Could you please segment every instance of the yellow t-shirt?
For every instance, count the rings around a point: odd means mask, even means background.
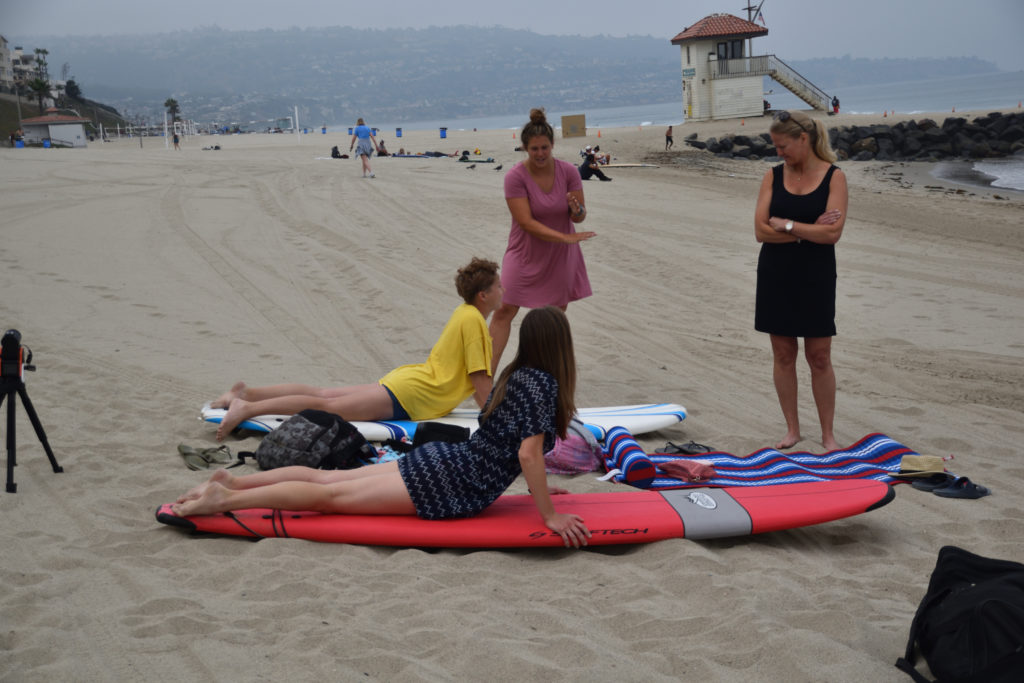
[[[426,363],[405,365],[393,370],[378,381],[392,392],[413,420],[428,420],[447,414],[473,393],[474,388],[469,376],[472,372],[485,371],[491,376],[492,342],[484,317],[475,306],[463,303],[456,308],[431,351]]]

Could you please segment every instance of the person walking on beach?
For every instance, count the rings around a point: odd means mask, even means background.
[[[580,175],[576,167],[553,157],[554,132],[542,109],[532,109],[529,123],[524,125],[519,138],[528,159],[515,165],[505,176],[504,187],[506,202],[511,215],[511,230],[502,264],[502,284],[505,290],[504,303],[494,314],[490,326],[494,349],[492,371],[496,369],[510,335],[512,322],[522,306],[533,308],[553,305],[564,311],[568,303],[592,295],[580,243],[596,236],[594,232],[576,232],[574,225],[585,220],[587,214]]]
[[[362,165],[363,177],[375,178],[375,174],[372,171],[369,160],[372,153],[378,149],[375,137],[371,128],[365,125],[363,118],[358,118],[357,125],[354,129],[350,144],[350,152],[356,147],[356,154],[360,157]]]
[[[245,419],[266,414],[294,414],[306,409],[317,409],[337,414],[350,421],[389,420],[429,420],[446,414],[471,395],[481,408],[492,387],[492,346],[486,320],[502,303],[502,289],[496,262],[474,257],[469,264],[459,269],[455,279],[456,289],[465,302],[455,309],[425,363],[400,366],[375,383],[334,388],[324,388],[302,384],[286,384],[262,387],[250,387],[239,381],[209,406],[228,409],[217,431],[217,441],[222,440]]]
[[[180,151],[180,138],[178,133],[174,131],[172,139],[174,149]]]
[[[849,194],[844,173],[833,164],[836,158],[823,123],[801,112],[779,111],[770,127],[770,136],[783,162],[766,172],[761,183],[754,216],[755,237],[761,245],[757,271],[755,329],[769,334],[773,358],[773,379],[786,424],[786,432],[775,448],[790,448],[802,439],[797,408],[797,375],[798,337],[804,337],[804,355],[810,367],[812,391],[819,416],[822,444],[828,452],[839,448],[833,432],[836,382],[831,360],[831,341],[836,332],[835,319],[836,272],[835,245],[843,234]]]
[[[834,95],[831,102],[832,108],[834,114],[838,114],[840,107],[840,102],[838,96]]]
[[[666,141],[665,144],[665,149],[666,151],[670,150],[674,143],[673,140],[673,126],[669,125],[666,131],[665,136]]]
[[[496,500],[522,472],[544,525],[563,538],[566,547],[586,545],[591,534],[580,515],[556,513],[551,497],[566,490],[548,486],[543,455],[554,446],[555,435],[566,439],[569,422],[575,411],[574,401],[576,370],[571,333],[564,312],[552,307],[529,311],[522,322],[517,355],[498,378],[480,417],[480,427],[468,441],[458,443],[432,442],[420,446],[398,460],[347,470],[321,470],[299,466],[278,468],[245,476],[232,476],[227,469],[217,470],[209,480],[179,497],[171,509],[178,516],[207,515],[254,507],[346,514],[413,515],[435,520],[476,516]]]

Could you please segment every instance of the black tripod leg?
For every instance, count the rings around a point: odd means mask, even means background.
[[[48,443],[45,432],[30,400],[23,383],[18,389],[18,393],[22,400],[24,406],[36,433],[37,436],[42,444],[52,466],[53,472],[58,473],[63,472],[63,468],[58,463]]]
[[[17,489],[13,480],[14,468],[16,464],[16,445],[15,422],[15,403],[13,394],[13,390],[6,392],[3,398],[0,398],[0,405],[5,397],[8,400],[6,445],[7,449],[7,468],[6,491],[10,493],[15,493]]]

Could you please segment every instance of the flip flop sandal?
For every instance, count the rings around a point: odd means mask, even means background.
[[[190,470],[206,470],[215,465],[225,465],[234,461],[229,449],[226,445],[201,449],[196,449],[185,444],[179,444],[178,450]]]
[[[664,447],[655,449],[655,453],[666,454],[672,454],[695,455],[707,453],[714,451],[711,447],[691,441],[681,445],[668,441]]]
[[[990,494],[990,490],[984,486],[978,485],[972,482],[966,477],[958,477],[946,486],[934,489],[933,493],[939,496],[953,498],[977,499]]]
[[[945,487],[955,481],[956,476],[950,473],[935,473],[927,477],[910,480],[910,482],[913,488],[932,493],[935,489]],[[897,474],[892,476],[899,478]]]
[[[185,444],[178,445],[178,452],[183,458],[188,469],[195,471],[209,469],[210,464],[208,460],[204,457],[194,448]]]

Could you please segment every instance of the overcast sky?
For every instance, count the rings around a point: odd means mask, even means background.
[[[11,40],[34,36],[93,35],[160,33],[214,25],[227,30],[281,29],[346,25],[361,28],[421,28],[452,25],[503,26],[548,34],[613,35],[650,35],[668,40],[687,26],[714,12],[726,12],[746,19],[746,0],[518,0],[508,3],[479,0],[373,0],[365,3],[342,0],[178,0],[158,5],[147,0],[0,0],[0,33]],[[1024,0],[765,0],[761,9],[770,34],[754,42],[755,52],[792,60],[826,57],[980,57],[1010,71],[1024,70],[1024,51],[1020,35],[1024,26]]]

